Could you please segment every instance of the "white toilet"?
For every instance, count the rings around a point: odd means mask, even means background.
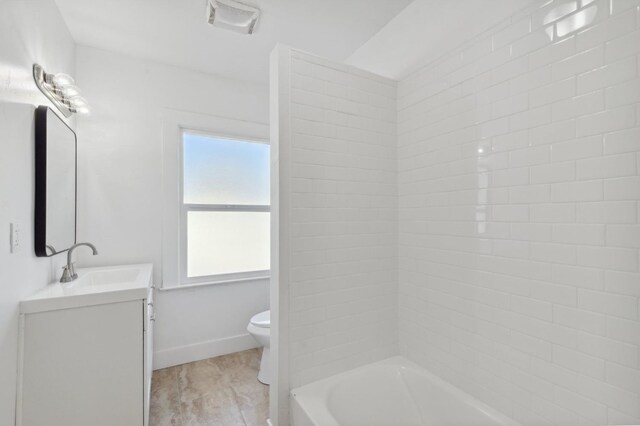
[[[268,385],[270,384],[270,368],[269,364],[270,350],[270,310],[254,315],[251,319],[247,329],[250,334],[263,346],[263,350],[258,378],[261,383]]]

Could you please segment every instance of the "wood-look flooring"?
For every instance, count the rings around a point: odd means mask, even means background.
[[[260,383],[257,379],[257,375],[260,363],[261,349],[254,349],[154,371],[152,382],[150,409],[150,426],[265,426],[268,417],[269,395],[269,387]]]

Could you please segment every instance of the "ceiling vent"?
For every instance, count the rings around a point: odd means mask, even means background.
[[[214,26],[230,30],[244,34],[252,34],[254,30],[260,14],[260,9],[250,5],[233,0],[208,0],[207,15],[208,23]]]

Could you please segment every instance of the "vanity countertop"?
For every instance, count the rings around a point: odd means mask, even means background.
[[[146,298],[152,283],[153,264],[136,264],[134,265],[124,265],[77,269],[78,279],[72,282],[63,284],[57,282],[48,285],[29,297],[20,301],[20,313],[24,314],[119,302]]]

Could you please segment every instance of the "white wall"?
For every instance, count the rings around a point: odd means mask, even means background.
[[[154,280],[159,284],[162,276],[162,145],[163,117],[170,110],[225,117],[261,123],[268,122],[268,96],[266,87],[226,79],[151,62],[147,62],[94,48],[79,46],[77,54],[77,80],[92,108],[91,116],[78,118],[78,134],[85,147],[79,149],[79,183],[78,240],[94,242],[101,253],[96,257],[78,251],[81,265],[103,265],[125,263],[154,262]],[[268,308],[268,280],[256,281],[158,292],[156,301],[157,317],[155,338],[156,368],[204,358],[257,345],[245,330],[251,315]]]
[[[48,71],[74,74],[74,44],[53,0],[0,1],[0,145],[2,154],[0,158],[0,425],[14,425],[18,331],[18,301],[33,293],[58,276],[59,271],[57,267],[63,259],[36,258],[34,254],[33,235],[34,162],[34,111],[37,104],[49,105],[45,97],[37,90],[32,75],[33,62],[39,63]],[[22,247],[18,253],[10,254],[9,226],[11,222],[20,224]]]
[[[396,82],[281,46],[273,56],[272,96],[278,100],[272,116],[272,147],[278,174],[279,206],[279,257],[274,264],[278,275],[278,291],[274,293],[280,308],[278,315],[276,351],[280,356],[277,389],[280,407],[272,406],[272,417],[277,412],[279,424],[286,424],[288,390],[397,353],[397,283],[396,90]]]
[[[563,16],[576,8],[576,1],[533,2],[531,8],[400,82],[398,100],[400,241],[400,345],[402,353],[459,387],[527,425],[571,425],[638,424],[640,420],[639,223],[640,167],[640,50],[639,1],[635,0],[595,0],[572,16]],[[583,22],[588,25],[558,38],[564,27]]]

